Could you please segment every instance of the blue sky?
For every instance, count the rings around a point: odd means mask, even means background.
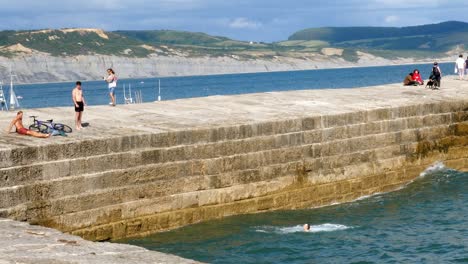
[[[210,34],[225,36],[241,40],[263,41],[268,42],[284,40],[294,32],[309,27],[338,26],[404,26],[434,23],[451,20],[468,21],[468,1],[454,0],[338,0],[319,1],[309,0],[233,0],[229,1],[217,0],[101,0],[80,0],[76,1],[62,0],[0,0],[0,29],[32,29],[78,27],[101,28],[107,30],[132,29],[170,29],[203,32]]]

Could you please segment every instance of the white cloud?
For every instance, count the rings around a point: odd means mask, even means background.
[[[399,21],[400,19],[400,17],[394,15],[390,15],[386,17],[385,18],[385,22],[388,23],[395,23]]]
[[[247,19],[248,18],[242,17],[240,17],[233,20],[229,23],[229,27],[231,28],[238,29],[257,29],[261,27],[262,27],[262,23]]]

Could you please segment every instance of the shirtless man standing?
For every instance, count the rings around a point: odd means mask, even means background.
[[[23,112],[21,111],[20,110],[17,114],[17,116],[13,119],[8,128],[7,131],[9,134],[11,131],[11,129],[14,125],[17,133],[23,135],[27,135],[40,138],[46,138],[50,137],[50,134],[45,134],[38,132],[29,130],[24,127],[22,121],[23,116]]]
[[[72,99],[74,103],[75,109],[75,120],[76,128],[77,130],[81,130],[82,126],[81,122],[82,120],[82,114],[84,110],[85,101],[82,90],[80,81],[76,81],[76,87],[73,89],[72,94]]]

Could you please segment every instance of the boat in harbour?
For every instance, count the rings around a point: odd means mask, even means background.
[[[9,107],[10,110],[14,110],[20,108],[20,105],[18,99],[14,90],[13,79],[14,76],[16,76],[12,74],[12,71],[10,67],[10,84],[9,97],[10,95],[9,102],[10,106]]]

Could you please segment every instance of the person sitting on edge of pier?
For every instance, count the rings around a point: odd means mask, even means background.
[[[416,85],[414,86],[419,85],[418,82],[413,80],[413,73],[409,73],[405,78],[403,82],[404,85],[407,86]]]
[[[415,81],[420,85],[424,85],[424,81],[423,81],[419,71],[420,70],[416,69],[413,71],[412,80]]]
[[[16,116],[11,122],[7,130],[8,133],[12,132],[11,131],[11,129],[14,125],[16,128],[16,133],[20,134],[21,135],[26,135],[41,138],[46,138],[50,137],[50,134],[45,134],[38,132],[29,130],[24,127],[22,121],[23,116],[23,112],[21,111],[19,111]]]

